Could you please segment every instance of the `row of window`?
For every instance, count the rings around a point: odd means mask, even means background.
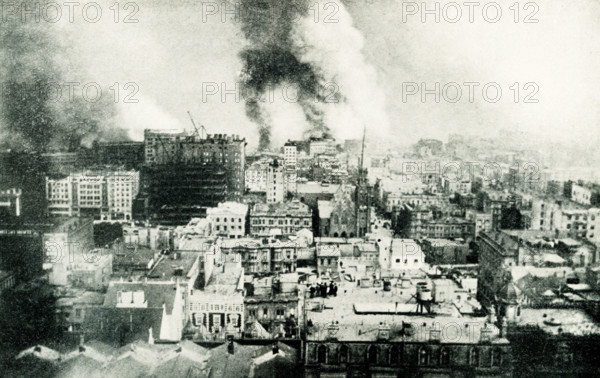
[[[367,348],[365,357],[367,363],[373,365],[397,365],[404,361],[402,346],[394,345],[385,353],[381,353],[381,348],[376,345],[372,345]],[[419,349],[417,363],[421,366],[448,366],[453,365],[452,360],[452,352],[451,348],[443,347],[437,352],[428,347],[424,346]],[[317,363],[324,364],[333,364],[337,363],[342,364],[357,360],[354,355],[352,357],[350,348],[346,345],[341,345],[337,353],[331,353],[329,349],[326,345],[319,345],[315,351],[315,359]],[[503,351],[499,348],[494,348],[489,351],[490,357],[490,366],[494,367],[502,365],[503,355]],[[480,350],[475,347],[468,351],[468,366],[481,367],[480,360]]]

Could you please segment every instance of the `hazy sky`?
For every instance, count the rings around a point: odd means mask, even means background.
[[[446,138],[449,133],[475,133],[496,135],[498,128],[516,128],[537,134],[540,138],[600,141],[598,126],[600,95],[600,3],[591,0],[559,1],[537,1],[525,10],[525,2],[519,4],[519,22],[515,24],[510,2],[499,2],[487,7],[487,16],[495,18],[495,4],[501,8],[502,16],[497,23],[486,21],[481,13],[486,1],[474,9],[473,22],[469,22],[469,8],[459,2],[463,17],[456,23],[450,23],[457,9],[440,2],[440,22],[436,23],[432,14],[422,23],[420,10],[414,15],[407,14],[420,2],[410,4],[392,0],[344,0],[347,12],[322,2],[320,18],[329,14],[334,22],[324,25],[308,37],[334,48],[365,43],[362,51],[366,65],[374,70],[369,78],[381,96],[363,93],[363,98],[377,102],[356,110],[357,114],[369,114],[370,107],[381,104],[389,123],[384,132],[405,143],[424,137]],[[61,22],[59,27],[74,48],[70,53],[87,67],[90,79],[107,87],[118,81],[122,95],[129,93],[122,86],[129,81],[139,85],[138,104],[119,103],[122,125],[131,130],[132,137],[140,139],[144,128],[191,127],[186,111],[190,109],[198,123],[204,124],[210,133],[223,132],[244,135],[253,147],[257,141],[256,127],[246,117],[242,98],[238,103],[233,95],[228,95],[223,103],[220,93],[203,99],[203,86],[224,83],[229,90],[235,87],[242,64],[237,55],[246,43],[238,22],[230,19],[222,22],[220,13],[206,14],[215,8],[195,1],[144,2],[138,2],[137,23],[115,23],[108,3],[103,4],[103,17],[99,23],[84,22],[76,13],[76,23]],[[288,138],[299,137],[303,129],[301,113],[297,105],[279,100],[267,105],[274,122],[274,140],[276,144]],[[420,93],[407,95],[422,83],[434,90],[436,82],[440,83],[440,93],[447,83],[458,82],[463,97],[454,104],[456,86],[447,86],[448,92],[436,103],[433,93],[422,100]],[[358,137],[361,129],[341,123],[332,126],[337,138]],[[485,83],[498,83],[487,89],[491,100],[495,97],[495,87],[501,87],[502,96],[496,104],[486,101],[481,92]],[[353,71],[355,57],[344,60],[342,56],[335,61],[341,71]],[[362,34],[363,41],[340,29],[351,24]],[[477,82],[472,103],[465,82]],[[342,79],[342,92],[361,90]],[[377,115],[377,121],[366,126],[376,134],[383,115]],[[534,11],[538,23],[523,23],[524,18]],[[536,103],[524,103],[525,96],[534,92]],[[515,82],[519,83],[519,102],[514,102]],[[121,3],[120,19],[132,11],[122,9],[125,3]],[[434,2],[428,2],[428,9],[434,9]],[[525,88],[527,82],[536,83]]]

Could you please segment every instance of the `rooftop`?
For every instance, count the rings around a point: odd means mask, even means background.
[[[312,182],[300,183],[297,184],[297,193],[302,194],[322,194],[320,193],[334,194],[337,192],[341,185],[337,184],[324,184],[319,182],[315,182],[311,181]]]
[[[173,252],[169,255],[162,255],[158,262],[155,265],[147,274],[148,279],[163,280],[181,279],[184,280],[189,277],[190,271],[201,255],[200,253],[192,252]]]
[[[293,201],[291,202],[275,203],[269,204],[259,203],[255,204],[251,211],[251,216],[296,216],[309,217],[311,216],[311,212],[308,206],[298,201]]]
[[[520,320],[517,325],[526,326],[537,326],[548,333],[556,335],[561,333],[565,333],[579,336],[593,334],[600,334],[600,327],[584,310],[578,309],[541,309],[525,308],[521,310]]]
[[[413,297],[415,292],[409,288],[393,287],[391,292],[383,291],[382,287],[363,288],[357,287],[355,283],[343,281],[339,284],[338,295],[334,297],[307,299],[307,317],[314,325],[312,333],[308,336],[309,340],[323,340],[327,338],[329,326],[335,321],[339,329],[335,336],[338,340],[359,341],[376,341],[378,327],[382,322],[391,327],[390,341],[410,341],[421,342],[429,340],[431,330],[441,330],[441,342],[477,343],[480,339],[481,332],[486,326],[486,318],[463,316],[453,304],[435,304],[432,308],[435,314],[428,314],[426,310],[418,314],[416,301]],[[487,324],[492,338],[497,338],[498,330],[495,326]],[[412,332],[403,331],[404,324],[411,324]],[[320,311],[312,311],[319,304],[323,304],[325,308]]]

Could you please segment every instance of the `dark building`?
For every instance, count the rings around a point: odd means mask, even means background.
[[[245,139],[241,139],[237,136],[229,136],[221,134],[209,135],[205,138],[178,132],[145,130],[145,163],[141,171],[141,192],[133,208],[138,212],[133,215],[138,219],[147,219],[152,222],[168,225],[184,225],[193,217],[205,217],[207,207],[217,207],[219,202],[240,201],[244,193]]]
[[[350,326],[335,323],[329,326],[322,332],[308,336],[305,348],[305,377],[401,377],[512,377],[512,355],[509,341],[491,332],[482,332],[476,338],[447,342],[443,331],[420,332],[420,329],[411,337],[402,333],[410,334],[412,328],[392,327],[382,324],[377,328],[361,332],[361,326]],[[420,333],[423,337],[414,337]]]
[[[49,169],[49,163],[47,158],[41,155],[22,152],[9,152],[0,152],[0,189],[6,189],[15,188],[21,190],[20,201],[20,216],[25,219],[31,220],[35,222],[46,215],[46,196],[45,181],[46,173]]]
[[[127,169],[139,169],[144,162],[144,142],[135,142],[129,141],[127,142],[105,142],[97,144],[93,148],[95,164],[106,165],[112,165],[123,166]]]

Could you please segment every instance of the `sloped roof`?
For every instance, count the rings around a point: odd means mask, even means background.
[[[253,335],[253,337],[262,338],[270,338],[271,334],[267,331],[266,332],[265,328],[256,320],[246,327],[246,333],[249,334]]]

